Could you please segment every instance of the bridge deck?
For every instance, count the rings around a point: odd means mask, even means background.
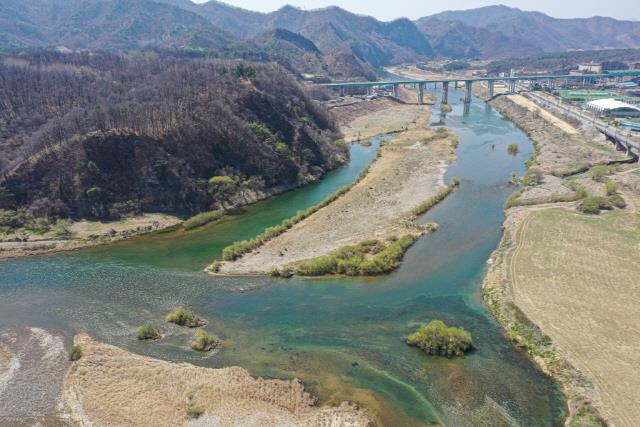
[[[477,82],[516,81],[533,81],[546,80],[596,78],[631,77],[635,77],[640,76],[640,70],[631,70],[629,71],[611,71],[606,73],[598,74],[562,75],[548,75],[542,76],[538,75],[532,76],[485,77],[479,78],[457,78],[424,80],[411,80],[389,81],[367,82],[350,82],[317,84],[316,86],[331,87],[374,87],[400,85],[411,85],[435,83]]]

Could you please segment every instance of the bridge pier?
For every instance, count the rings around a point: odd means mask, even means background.
[[[444,104],[448,104],[448,96],[449,82],[443,82],[443,86],[441,103]]]
[[[399,98],[399,86],[398,84],[394,84],[393,87],[393,93],[395,98]]]
[[[465,83],[465,92],[464,103],[467,104],[471,103],[472,97],[472,81],[467,80]]]
[[[511,80],[513,81],[509,81],[509,91],[511,94],[515,94],[516,92],[516,84],[515,80]]]
[[[488,84],[488,95],[489,99],[492,99],[494,96],[494,88],[495,82],[493,81],[489,81]]]
[[[425,84],[423,83],[419,83],[418,86],[418,103],[419,105],[423,105],[424,103],[424,92]]]

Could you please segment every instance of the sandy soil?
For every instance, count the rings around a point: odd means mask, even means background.
[[[97,343],[84,334],[75,338],[76,343],[82,347],[83,357],[73,364],[65,380],[65,403],[70,410],[72,419],[82,425],[154,426],[281,426],[356,427],[370,425],[365,412],[346,402],[337,407],[314,407],[314,399],[304,391],[303,386],[298,380],[287,381],[252,378],[246,370],[236,367],[217,369],[204,368],[182,363],[171,363],[132,354],[113,346]],[[202,407],[206,413],[197,420],[190,420],[185,413],[189,406]]]
[[[429,127],[430,116],[428,106],[398,105],[392,108],[372,113],[355,119],[350,125],[342,129],[348,139],[356,135],[367,137],[388,133],[392,129],[408,129],[394,135],[394,140],[386,141],[381,150],[381,156],[371,167],[366,177],[352,188],[349,192],[281,235],[271,240],[257,250],[236,261],[222,264],[219,273],[229,275],[258,274],[265,273],[275,267],[281,267],[327,254],[343,246],[355,244],[367,239],[422,233],[407,219],[411,210],[434,195],[444,185],[443,178],[447,164],[456,156],[453,144],[456,136],[443,130],[437,131]]]
[[[120,221],[107,222],[91,221],[85,220],[71,223],[68,227],[70,234],[67,238],[63,239],[58,238],[51,232],[41,235],[20,233],[11,235],[0,235],[0,259],[42,254],[84,248],[109,243],[173,226],[180,223],[181,219],[174,216],[163,214],[143,214],[143,215],[127,218]]]
[[[549,173],[570,171],[581,165],[591,165],[626,159],[625,153],[616,151],[613,145],[599,138],[584,134],[570,124],[537,107],[533,102],[519,95],[510,95],[497,98],[490,103],[493,106],[524,129],[538,146],[539,151],[533,167]]]

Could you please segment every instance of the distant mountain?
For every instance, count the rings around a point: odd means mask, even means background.
[[[328,81],[330,77],[337,79],[375,79],[377,75],[374,69],[367,63],[355,57],[352,53],[346,52],[323,53],[312,41],[297,33],[282,29],[276,29],[267,31],[248,41],[239,41],[228,48],[235,56],[251,60],[274,60],[296,75],[302,77],[306,74],[314,76],[314,79],[321,81]]]
[[[457,21],[443,21],[434,17],[427,17],[419,20],[415,23],[421,31],[427,36],[438,55],[455,59],[476,58],[502,58],[524,56],[541,53],[543,50],[523,38],[518,36],[508,36],[498,31],[491,31],[486,29],[473,27]]]
[[[427,23],[437,21],[462,24],[457,29],[475,41],[472,46],[477,49],[481,48],[486,36],[475,38],[478,30],[484,30],[488,34],[493,34],[494,40],[499,42],[499,37],[504,37],[505,43],[493,43],[490,49],[485,47],[484,57],[502,57],[527,55],[536,52],[556,52],[580,49],[640,48],[640,22],[615,20],[611,18],[597,17],[582,19],[559,19],[537,12],[530,12],[504,6],[489,6],[476,9],[444,12],[419,20],[418,24],[422,31],[428,35],[433,32]],[[503,47],[511,53],[506,54],[501,51]],[[448,54],[445,50],[439,54]]]
[[[374,67],[432,57],[434,53],[428,40],[411,21],[404,18],[390,22],[382,22],[370,17],[354,14],[338,7],[331,7],[307,11],[290,6],[286,6],[272,13],[263,14],[242,9],[213,0],[206,3],[197,5],[185,0],[155,0],[160,2],[178,5],[207,19],[216,27],[242,38],[253,38],[269,30],[283,29],[300,34],[313,41],[323,53],[333,55],[347,53],[352,54]]]
[[[181,8],[158,3],[150,0],[22,0],[18,2],[11,0],[0,0],[0,39],[4,47],[34,47],[62,45],[74,49],[134,50],[149,47],[219,49],[227,45],[233,40],[232,36],[214,27],[204,18]]]

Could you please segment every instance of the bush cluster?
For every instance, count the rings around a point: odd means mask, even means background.
[[[71,347],[69,354],[69,360],[73,362],[77,361],[78,360],[82,357],[82,350],[80,346],[79,345],[75,345]]]
[[[182,306],[175,309],[165,316],[165,321],[176,324],[180,326],[184,326],[192,328],[202,326],[206,323],[201,319],[192,311]]]
[[[591,196],[585,198],[577,207],[578,211],[588,214],[599,214],[603,210],[611,210],[613,207],[613,205],[609,199],[605,197],[597,196]]]
[[[187,416],[190,418],[196,419],[203,415],[205,413],[205,409],[200,407],[188,407],[186,411]]]
[[[213,350],[218,344],[218,341],[211,335],[202,329],[198,329],[195,334],[195,337],[191,344],[191,349],[198,351],[205,352]]]
[[[513,155],[514,155],[518,154],[519,150],[519,148],[518,144],[514,143],[512,143],[508,145],[507,150],[508,154]]]
[[[473,348],[473,343],[471,334],[462,328],[449,327],[443,322],[439,320],[433,320],[427,324],[420,326],[417,331],[407,337],[405,342],[409,345],[417,347],[431,355],[439,355],[448,357],[461,356],[466,352]]]
[[[145,324],[138,328],[137,336],[138,340],[156,340],[161,338],[162,336],[160,329],[153,326],[149,324]]]
[[[225,213],[222,209],[204,212],[203,212],[190,218],[183,223],[183,227],[187,230],[189,230],[197,228],[219,219],[223,217]]]
[[[411,235],[407,235],[393,240],[386,244],[378,240],[367,240],[356,245],[343,247],[328,255],[303,262],[296,267],[295,273],[301,276],[318,276],[334,274],[342,274],[350,276],[368,276],[384,274],[394,270],[399,266],[403,256],[418,238]]]

